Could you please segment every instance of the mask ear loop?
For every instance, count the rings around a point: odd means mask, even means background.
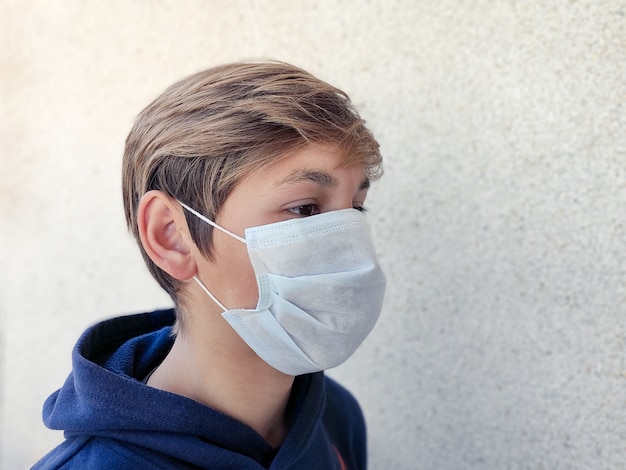
[[[213,221],[209,219],[190,207],[183,203],[178,201],[181,205],[184,208],[190,212],[194,215],[199,218],[213,227],[238,240],[246,244],[246,240],[238,235],[222,227]]]
[[[213,227],[238,240],[243,243],[247,243],[245,239],[230,231],[222,227],[182,202],[178,201],[181,206],[188,211]],[[200,280],[195,274],[193,277],[194,280],[211,299],[224,311],[228,310],[209,290]]]
[[[199,279],[195,274],[193,277],[194,280],[204,291],[223,311],[227,311],[228,309],[211,293],[208,289]]]

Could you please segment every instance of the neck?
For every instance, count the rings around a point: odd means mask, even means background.
[[[196,318],[190,315],[185,318],[185,329],[176,338],[173,346],[166,358],[150,377],[148,385],[190,398],[228,415],[246,424],[256,431],[273,447],[280,446],[288,431],[286,408],[294,378],[277,371],[260,359],[243,341],[220,315],[206,312]],[[199,319],[212,319],[210,322],[196,321]]]

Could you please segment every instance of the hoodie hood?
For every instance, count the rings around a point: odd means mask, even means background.
[[[143,459],[160,468],[184,468],[188,466],[204,468],[341,468],[322,421],[325,405],[325,379],[322,373],[296,377],[290,402],[293,421],[289,434],[279,450],[274,449],[253,429],[229,416],[190,399],[144,385],[143,380],[165,358],[173,343],[172,328],[176,313],[171,309],[111,319],[91,327],[81,336],[72,353],[73,369],[62,388],[49,397],[44,405],[43,418],[48,428],[64,430],[67,441],[56,452],[57,461],[66,461],[83,448],[96,442],[131,450]]]

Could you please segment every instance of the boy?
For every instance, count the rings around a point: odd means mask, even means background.
[[[365,423],[357,403],[349,393],[321,372],[346,360],[372,329],[381,310],[385,280],[377,262],[362,211],[370,182],[382,173],[378,144],[351,105],[345,93],[286,63],[234,63],[195,74],[171,86],[139,115],[127,139],[123,165],[123,190],[126,218],[152,275],[173,299],[176,308],[107,320],[85,331],[73,352],[73,371],[61,390],[52,395],[44,406],[44,422],[53,429],[64,429],[66,441],[36,464],[34,468],[115,468],[354,469],[366,467]]]

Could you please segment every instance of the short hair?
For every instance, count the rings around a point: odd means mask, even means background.
[[[254,172],[311,144],[327,144],[337,147],[342,153],[345,165],[361,163],[371,180],[382,175],[381,156],[378,143],[353,107],[347,94],[297,67],[274,61],[237,63],[219,66],[192,75],[170,86],[138,115],[127,139],[123,158],[122,187],[126,222],[138,243],[143,257],[151,274],[178,306],[177,294],[182,284],[153,263],[142,246],[138,233],[137,210],[141,197],[150,190],[158,190],[215,220],[224,202],[237,183]],[[211,258],[212,228],[185,211],[185,216],[192,239],[204,256]]]

